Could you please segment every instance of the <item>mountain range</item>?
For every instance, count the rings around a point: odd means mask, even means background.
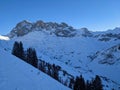
[[[63,22],[59,24],[60,23],[52,22],[45,22],[40,20],[36,22],[32,23],[28,21],[25,20],[20,22],[12,29],[10,33],[5,36],[0,36],[0,47],[1,51],[0,53],[5,52],[10,54],[14,43],[16,41],[22,41],[24,45],[24,49],[27,49],[28,47],[32,47],[36,49],[37,54],[38,58],[44,61],[49,63],[58,65],[69,74],[75,77],[81,75],[87,80],[91,80],[95,75],[99,75],[101,77],[104,90],[111,90],[114,88],[115,90],[119,90],[120,88],[120,76],[119,78],[120,72],[120,28],[118,27],[112,30],[110,29],[106,31],[101,31],[95,32],[91,31],[86,28],[76,29],[71,26],[70,26]],[[64,76],[61,74],[59,74],[62,79],[63,77],[63,81],[69,81],[69,76]],[[3,56],[2,60],[6,59]]]

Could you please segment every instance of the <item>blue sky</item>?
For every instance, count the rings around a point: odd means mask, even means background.
[[[108,29],[112,29],[116,27],[120,27],[120,0],[0,0],[0,34],[5,34],[9,33],[12,28],[19,22],[23,20],[27,20],[33,22],[37,21],[38,20],[42,20],[46,22],[53,21],[51,22],[56,22],[60,23],[61,22],[65,22],[75,28],[79,28],[86,27],[91,30],[98,31],[106,30]]]

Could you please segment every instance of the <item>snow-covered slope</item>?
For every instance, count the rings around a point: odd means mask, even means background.
[[[92,61],[96,61],[101,64],[106,64],[111,65],[115,64],[119,65],[120,63],[120,44],[119,44],[117,45],[116,45],[105,50],[99,51],[94,54],[90,56],[89,56],[91,60]]]
[[[36,69],[30,65],[29,65],[26,63],[7,52],[2,50],[0,50],[0,90],[69,90],[69,89],[58,82],[45,74]]]
[[[54,23],[48,22],[50,23],[45,23],[41,21],[34,23],[30,23],[26,21],[24,21],[17,24],[17,25],[9,34],[8,36],[12,38],[10,40],[0,44],[3,48],[9,52],[11,52],[13,45],[14,41],[22,41],[25,49],[29,47],[33,47],[35,48],[37,52],[38,58],[50,63],[55,63],[55,64],[60,66],[70,74],[74,76],[79,76],[81,73],[85,79],[89,79],[93,78],[97,74],[101,76],[105,90],[110,90],[115,87],[115,90],[119,90],[120,84],[119,71],[120,73],[120,65],[119,61],[120,57],[120,52],[118,48],[118,47],[120,43],[120,28],[115,28],[114,30],[110,30],[103,32],[92,32],[90,31],[86,28],[79,29],[75,29],[71,27],[64,23],[60,24]],[[106,56],[107,56],[109,52],[115,57],[107,59],[106,60]],[[114,62],[116,64],[110,64]]]

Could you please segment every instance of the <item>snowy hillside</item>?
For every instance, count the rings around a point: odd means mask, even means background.
[[[86,28],[76,29],[64,23],[59,24],[50,22],[44,23],[46,22],[40,21],[33,23],[31,23],[27,21],[23,21],[19,23],[18,23],[8,35],[11,39],[7,41],[1,41],[0,43],[0,47],[1,47],[8,52],[11,53],[12,48],[15,41],[22,41],[25,49],[29,47],[31,47],[35,48],[37,52],[38,58],[44,61],[49,63],[58,65],[69,74],[74,76],[75,77],[80,75],[81,73],[86,80],[90,80],[96,75],[100,75],[102,79],[103,85],[105,90],[111,90],[113,87],[115,90],[119,90],[120,84],[119,71],[120,73],[120,52],[119,48],[120,42],[120,28],[115,28],[115,29],[102,32],[94,32],[90,31]],[[61,77],[66,79],[68,77],[65,77],[61,76]]]
[[[69,89],[58,82],[45,74],[36,69],[30,65],[28,65],[28,64],[6,52],[7,51],[0,50],[0,90],[69,90]]]
[[[103,50],[99,52],[99,51],[94,54],[91,56],[89,56],[92,62],[93,61],[98,61],[98,63],[102,64],[106,64],[111,65],[115,64],[119,65],[120,61],[120,55],[119,57],[120,53],[120,44],[116,45],[107,49],[108,50]]]

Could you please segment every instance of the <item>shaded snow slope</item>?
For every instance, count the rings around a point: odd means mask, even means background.
[[[0,50],[0,90],[69,90],[69,89],[58,82],[45,74],[36,69],[30,65],[29,65],[26,63],[17,58],[2,50]]]

